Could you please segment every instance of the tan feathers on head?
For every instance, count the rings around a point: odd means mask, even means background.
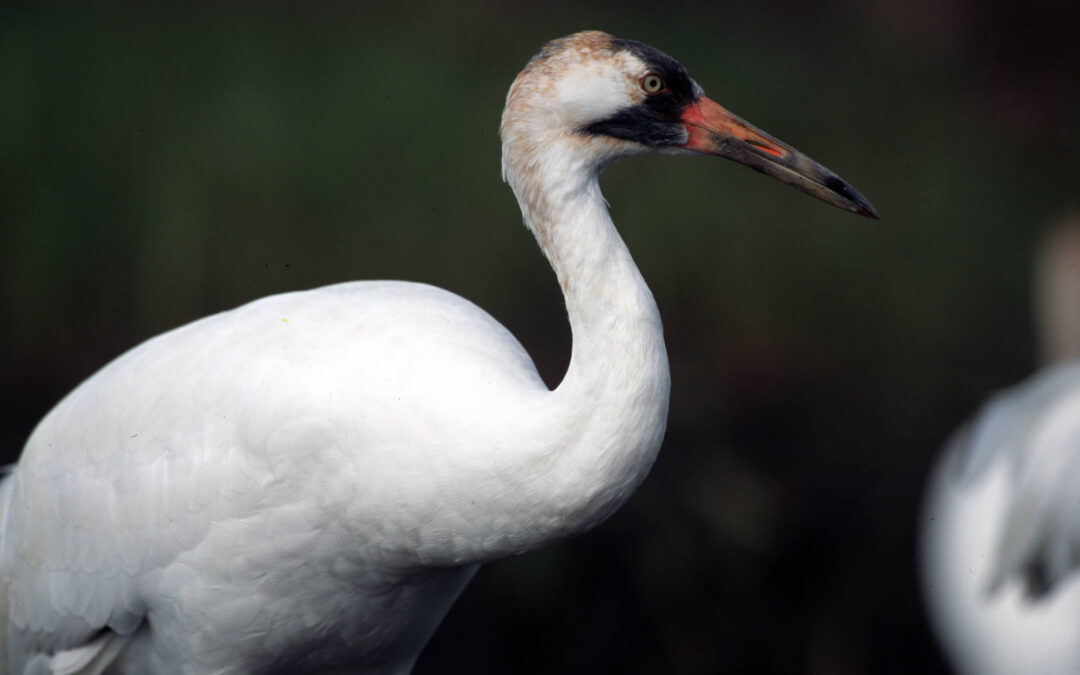
[[[559,191],[543,183],[542,175],[557,175],[550,165],[564,163],[589,163],[599,168],[612,159],[642,151],[635,144],[610,137],[582,134],[581,129],[589,123],[641,102],[645,96],[639,83],[648,67],[632,53],[616,48],[613,37],[601,31],[583,31],[548,43],[533,56],[516,78],[509,91],[501,121],[503,177],[519,197],[528,223],[544,249],[548,250],[545,219],[532,215],[550,212],[548,200]]]
[[[599,141],[598,153],[603,156],[613,149],[608,139],[586,138],[577,133],[583,125],[612,113],[619,109],[639,104],[645,96],[639,85],[640,78],[647,72],[647,66],[633,54],[615,48],[612,36],[599,31],[585,31],[549,42],[531,59],[515,79],[509,91],[501,122],[504,156],[532,156],[536,143],[571,140],[578,144]],[[630,144],[615,144],[625,150]]]

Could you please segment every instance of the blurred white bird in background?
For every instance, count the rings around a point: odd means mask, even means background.
[[[1026,381],[994,397],[953,439],[932,475],[921,516],[923,589],[933,623],[955,670],[968,675],[1080,674],[1080,507],[1080,213],[1072,213],[1054,223],[1043,240],[1036,263],[1035,299],[1043,368]]]
[[[171,331],[130,350],[77,387],[40,422],[0,492],[1,661],[14,673],[230,674],[321,672],[405,673],[479,564],[589,530],[620,506],[648,473],[664,435],[669,393],[668,363],[657,306],[607,213],[597,177],[607,162],[649,151],[727,156],[853,213],[875,216],[871,204],[834,174],[711,102],[677,62],[650,46],[586,31],[546,45],[513,82],[502,119],[503,173],[564,292],[574,342],[569,370],[556,390],[546,388],[527,353],[506,329],[469,301],[432,286],[394,281],[357,282],[269,297]]]

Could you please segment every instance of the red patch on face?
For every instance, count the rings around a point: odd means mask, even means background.
[[[703,96],[685,108],[680,120],[688,133],[688,142],[682,147],[705,153],[713,153],[718,149],[717,138],[731,138],[752,146],[755,150],[775,158],[781,158],[787,155],[787,151],[776,146],[772,140],[750,125],[708,98]]]
[[[698,102],[694,101],[684,111],[680,120],[688,133],[688,139],[683,147],[702,152],[709,152],[715,145],[707,128],[705,120],[701,112]]]

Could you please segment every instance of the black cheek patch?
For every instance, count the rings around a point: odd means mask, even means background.
[[[636,106],[621,111],[608,118],[591,124],[584,128],[583,132],[590,135],[605,135],[621,139],[633,141],[651,147],[658,147],[683,145],[686,141],[686,132],[681,125],[658,118],[654,112],[642,106]]]
[[[691,101],[678,95],[673,90],[647,96],[642,105],[653,111],[659,116],[673,121],[679,119]]]

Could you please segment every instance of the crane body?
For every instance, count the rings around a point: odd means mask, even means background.
[[[514,536],[543,530],[521,527],[520,517],[544,512],[532,503],[552,500],[559,509],[572,507],[566,499],[513,489],[515,477],[539,470],[545,444],[566,433],[565,420],[548,429],[516,430],[516,423],[536,420],[545,387],[524,351],[501,325],[460,297],[426,285],[392,282],[360,282],[267,298],[166,333],[129,352],[80,385],[46,417],[30,437],[16,473],[2,485],[3,522],[12,524],[2,546],[13,553],[19,582],[9,589],[12,630],[85,639],[85,626],[105,626],[126,635],[147,617],[155,627],[164,673],[182,652],[237,660],[237,651],[279,650],[283,645],[262,643],[277,634],[266,622],[332,617],[310,635],[318,642],[365,645],[361,662],[392,659],[398,642],[423,641],[475,570],[475,562],[537,545]],[[412,629],[417,608],[431,605],[431,626]],[[296,653],[318,654],[317,644],[300,644]],[[534,439],[533,447],[508,440]]]

